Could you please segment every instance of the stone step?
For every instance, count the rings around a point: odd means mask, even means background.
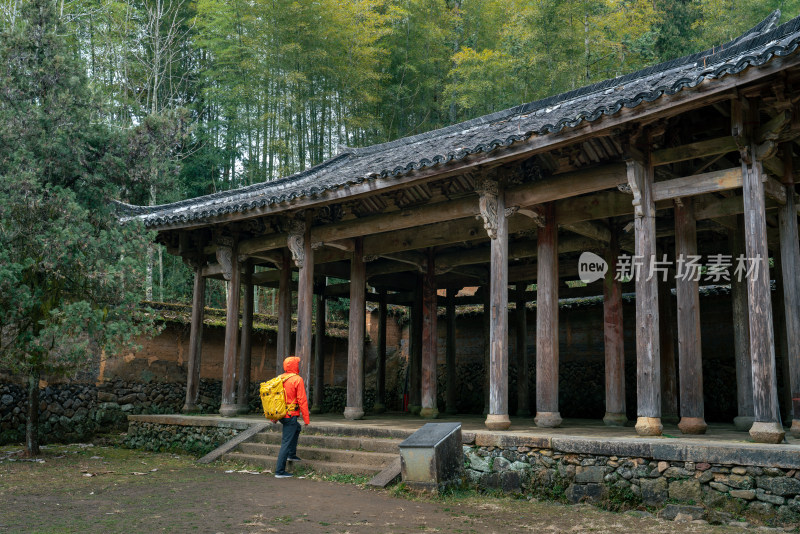
[[[316,434],[308,435],[305,430],[301,434],[299,440],[300,444],[305,447],[319,447],[331,449],[337,449],[367,451],[383,453],[399,454],[399,445],[402,439],[382,438],[345,437]],[[248,443],[280,444],[282,436],[279,432],[268,431],[258,433],[250,439]]]
[[[398,454],[329,448],[313,447],[306,446],[301,442],[297,450],[298,456],[304,460],[330,462],[340,464],[350,464],[373,467],[379,470],[396,458]],[[280,444],[271,444],[247,442],[239,445],[236,450],[244,454],[277,457],[280,449]]]
[[[331,462],[319,460],[304,460],[305,461],[299,463],[287,462],[287,471],[292,472],[296,469],[304,466],[313,469],[315,472],[325,474],[338,474],[361,475],[373,476],[381,471],[383,468],[374,466]],[[224,455],[223,459],[267,468],[274,471],[278,459],[274,456],[268,456],[253,454],[249,454],[236,451]]]
[[[379,438],[383,439],[386,438],[403,440],[413,434],[415,430],[411,430],[392,428],[386,428],[374,426],[352,426],[317,424],[312,422],[311,425],[303,427],[302,435],[323,435],[345,437]],[[280,432],[282,427],[278,422],[277,424],[271,425],[271,431],[275,431]]]

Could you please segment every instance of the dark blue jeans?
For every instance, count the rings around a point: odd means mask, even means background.
[[[275,474],[284,474],[286,466],[287,458],[297,456],[296,452],[299,435],[301,431],[301,426],[297,420],[298,416],[289,416],[279,421],[283,425],[281,446],[277,461]]]

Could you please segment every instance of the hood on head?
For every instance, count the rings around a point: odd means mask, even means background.
[[[285,359],[283,363],[284,372],[289,373],[294,373],[299,374],[299,370],[300,358],[295,356],[290,356]]]

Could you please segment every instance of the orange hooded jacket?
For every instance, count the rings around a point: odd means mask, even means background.
[[[303,380],[299,373],[300,358],[295,356],[291,356],[284,359],[283,366],[285,373],[280,376],[289,376],[284,382],[284,388],[287,405],[296,404],[298,409],[288,412],[288,416],[297,416],[302,414],[303,419],[306,425],[310,424],[308,402]]]

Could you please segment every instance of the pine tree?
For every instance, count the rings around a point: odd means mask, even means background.
[[[122,145],[98,119],[100,110],[77,54],[60,34],[59,21],[53,0],[29,0],[15,25],[3,33],[0,48],[0,368],[28,377],[28,413],[26,429],[26,448],[29,455],[39,454],[38,424],[40,379],[71,375],[98,359],[103,351],[109,355],[132,344],[137,335],[152,331],[152,320],[136,306],[138,299],[136,281],[141,279],[137,260],[151,236],[137,228],[119,226],[109,203],[126,174],[114,147]]]

